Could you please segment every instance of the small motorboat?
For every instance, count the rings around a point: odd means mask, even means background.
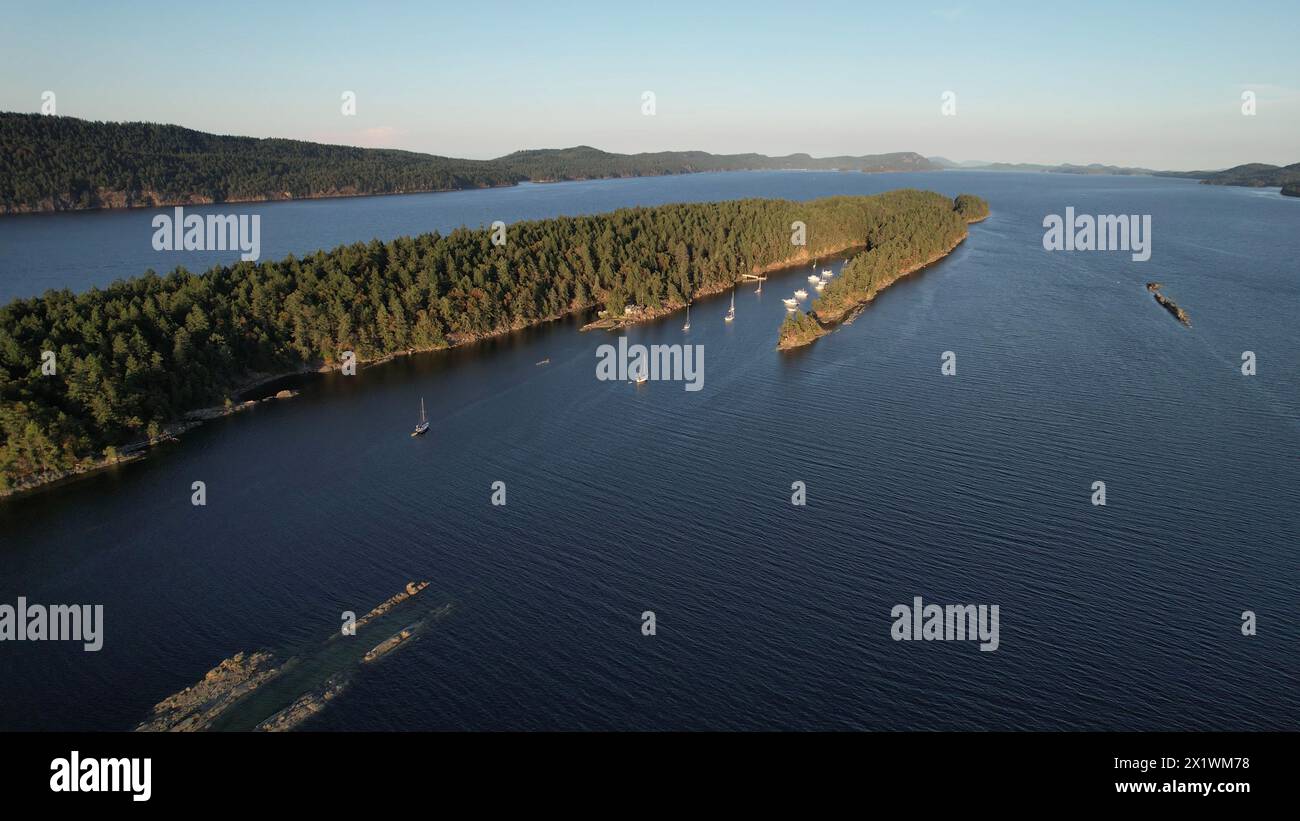
[[[800,289],[794,292],[794,296],[799,300],[807,299],[808,295],[807,291],[803,289]]]
[[[808,277],[808,282],[811,284],[815,284],[820,281],[820,277],[815,274]]]
[[[797,309],[797,300],[793,298],[783,298],[783,303],[787,309],[792,310]]]

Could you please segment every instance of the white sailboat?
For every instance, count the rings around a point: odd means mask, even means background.
[[[426,416],[423,398],[421,398],[421,406],[420,421],[411,434],[412,438],[418,436],[427,432],[429,425]]]
[[[688,303],[687,307],[687,311],[686,320],[684,325],[682,329],[684,331],[689,331],[691,327],[690,318],[690,304]]]
[[[734,321],[735,315],[734,294],[735,292],[733,287],[733,291],[731,299],[731,304],[728,312],[723,319],[727,322]]]

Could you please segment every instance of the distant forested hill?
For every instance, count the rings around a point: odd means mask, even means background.
[[[1203,184],[1264,187],[1283,186],[1282,194],[1300,197],[1300,163],[1282,167],[1259,163],[1246,164],[1223,170],[1162,171],[1139,167],[1126,167],[1096,164],[1081,165],[1069,164],[1050,165],[1027,163],[956,163],[941,157],[930,157],[931,161],[942,168],[959,168],[988,171],[1025,171],[1093,175],[1147,175],[1201,180]]]
[[[1247,186],[1254,187],[1267,187],[1282,186],[1285,194],[1296,195],[1296,188],[1300,183],[1300,163],[1284,166],[1277,166],[1259,163],[1252,163],[1238,166],[1210,174],[1202,180],[1207,184]]]
[[[986,164],[978,167],[978,170],[1003,171],[1033,171],[1088,175],[1150,175],[1158,173],[1150,169],[1138,167],[1124,167],[1094,163],[1086,165],[1067,164],[1050,165],[1027,163],[998,163]]]
[[[65,117],[4,113],[0,117],[0,212],[41,211],[276,199],[450,189],[510,184],[520,180],[490,162],[461,160],[402,151],[335,146],[289,140],[220,136],[169,125],[94,122]]]
[[[602,177],[647,176],[696,172],[772,169],[806,169],[880,172],[884,171],[939,170],[939,166],[912,151],[877,155],[816,158],[800,153],[775,158],[755,153],[719,155],[698,151],[644,153],[631,155],[611,154],[585,145],[573,148],[518,151],[493,161],[510,172],[534,181],[544,181]]]
[[[755,169],[821,168],[866,171],[932,170],[939,167],[911,152],[858,157],[811,158],[805,153],[775,158],[757,154],[715,155],[704,152],[663,152],[632,155],[612,154],[588,147],[523,151],[490,161],[464,160],[398,150],[357,148],[300,141],[214,135],[177,126],[146,123],[110,123],[32,114],[0,113],[0,213],[128,207],[438,191],[514,184],[526,180],[544,181]]]
[[[1255,187],[1282,187],[1282,193],[1291,196],[1300,196],[1300,163],[1284,166],[1278,166],[1261,163],[1249,163],[1218,171],[1160,172],[1156,172],[1158,176],[1169,176],[1200,179],[1203,184]]]

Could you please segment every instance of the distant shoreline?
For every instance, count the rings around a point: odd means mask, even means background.
[[[0,217],[74,213],[135,211],[164,208],[287,203],[309,201],[348,199],[360,199],[493,190],[514,188],[524,184],[543,185],[610,180],[663,178],[707,174],[720,174],[782,171],[814,173],[859,173],[866,174],[938,172],[948,170],[959,171],[983,169],[881,169],[877,170],[798,168],[747,168],[686,170],[647,174],[618,174],[551,179],[529,179],[497,184],[364,193],[354,192],[322,192],[299,196],[289,194],[215,200],[205,197],[192,196],[184,199],[164,199],[147,202],[132,202],[125,192],[116,191],[100,194],[122,204],[64,207],[34,207],[18,206],[0,207]]]

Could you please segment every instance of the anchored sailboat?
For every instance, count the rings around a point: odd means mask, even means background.
[[[731,299],[731,304],[728,312],[723,319],[727,322],[734,321],[735,315],[734,294],[735,292],[733,287],[733,291]]]
[[[423,398],[421,398],[421,406],[420,421],[411,434],[412,438],[425,433],[429,427],[429,423],[426,418],[425,409]]]
[[[687,309],[686,321],[682,329],[684,331],[689,331],[691,326],[690,319],[690,305],[688,302]]]

